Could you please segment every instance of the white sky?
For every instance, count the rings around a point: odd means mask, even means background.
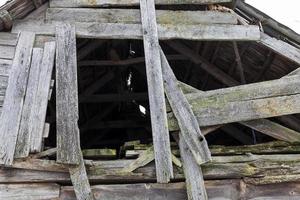
[[[300,0],[286,0],[282,1],[276,0],[246,0],[246,2],[253,6],[262,11],[276,20],[285,25],[291,28],[300,34]],[[6,2],[8,0],[0,0],[0,6]]]

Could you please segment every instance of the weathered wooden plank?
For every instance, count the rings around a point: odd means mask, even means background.
[[[16,46],[17,44],[18,39],[18,35],[13,33],[4,32],[0,32],[0,45]]]
[[[139,5],[139,0],[126,0],[122,1],[116,0],[94,0],[96,1],[80,0],[75,1],[73,0],[62,0],[64,1],[58,0],[51,0],[50,3],[50,7],[95,7],[122,6],[135,6]],[[174,5],[195,4],[202,5],[211,4],[230,3],[233,1],[231,0],[183,0],[179,1],[175,0],[155,0],[155,4],[158,5]]]
[[[51,8],[47,10],[46,19],[56,21],[81,22],[115,23],[136,24],[141,24],[141,18],[139,9],[94,9],[78,8],[74,9],[66,8]],[[231,13],[227,13],[214,11],[180,11],[160,10],[156,10],[156,16],[158,24],[175,24],[173,25],[184,24],[237,24],[237,17]]]
[[[33,119],[33,109],[35,100],[37,93],[40,73],[43,55],[43,49],[38,48],[34,48],[33,51],[32,56],[32,60],[29,74],[28,81],[22,113],[19,131],[17,140],[15,153],[14,157],[17,158],[27,157],[29,155],[30,149],[30,142],[31,138],[30,138],[33,125],[37,122]]]
[[[70,164],[74,164],[78,165],[80,162],[80,144],[78,124],[78,96],[77,75],[77,71],[76,46],[75,27],[68,24],[64,24],[57,26],[56,41],[56,107],[57,139],[57,161],[61,163]],[[67,116],[66,113],[70,113]]]
[[[42,67],[40,72],[36,96],[34,100],[32,121],[34,121],[30,134],[31,134],[30,139],[31,139],[30,144],[30,152],[40,152],[42,147],[42,139],[44,128],[46,116],[48,101],[48,95],[49,93],[52,74],[54,64],[55,54],[55,42],[46,42],[44,48],[43,56],[41,65]]]
[[[195,116],[191,108],[189,103],[178,85],[177,80],[162,50],[160,48],[160,55],[162,66],[162,71],[164,83],[165,91],[167,97],[177,121],[180,128],[180,133],[182,137],[192,153],[196,162],[200,165],[211,160],[211,157],[206,140],[200,130],[199,125]]]
[[[165,104],[164,91],[162,72],[162,68],[160,57],[160,53],[156,20],[155,7],[154,0],[140,0],[141,17],[143,32],[143,38],[146,69],[148,90],[150,110],[152,131],[154,148],[156,168],[157,180],[160,183],[168,183],[173,176],[173,169],[171,156],[170,139],[167,123],[166,108]]]
[[[0,199],[18,200],[22,199],[35,200],[44,200],[55,199],[59,197],[60,193],[60,186],[56,184],[52,183],[42,183],[38,184],[1,184],[0,187]]]
[[[15,46],[0,45],[0,59],[13,59],[15,54],[15,48],[16,50]]]
[[[258,26],[252,25],[220,25],[222,24],[214,25],[177,25],[163,24],[158,26],[158,35],[160,40],[180,39],[197,40],[211,40],[234,41],[256,41],[260,39],[260,32]],[[102,24],[100,23],[75,23],[77,37],[82,38],[111,39],[142,39],[142,26],[139,24],[129,24],[107,23]],[[33,31],[37,34],[54,35],[55,31],[55,27],[59,22],[51,21],[53,22],[33,21],[35,20],[25,21],[15,21],[12,32],[17,33],[21,31],[29,30]]]
[[[33,46],[35,34],[30,32],[21,32],[19,40],[16,49],[16,51],[12,65],[11,74],[9,81],[0,119],[0,164],[5,165],[11,165],[13,160],[18,133],[21,117],[22,110],[23,106],[29,72],[30,65]]]
[[[12,60],[2,59],[0,59],[0,75],[3,76],[8,76],[9,74],[12,63]]]
[[[268,35],[264,33],[261,33],[261,36],[260,43],[266,46],[274,51],[279,54],[298,64],[300,64],[300,50],[297,48],[281,40],[271,37]]]

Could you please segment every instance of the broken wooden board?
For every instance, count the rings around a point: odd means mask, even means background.
[[[77,83],[76,46],[75,27],[68,24],[64,24],[57,26],[56,41],[56,107],[57,139],[57,161],[61,163],[68,164],[74,164],[79,165],[81,152],[80,147],[80,143],[78,124],[78,88]],[[70,113],[67,116],[66,113]]]
[[[19,131],[17,140],[15,153],[14,157],[17,158],[28,157],[30,151],[30,147],[31,135],[32,128],[36,122],[33,118],[33,109],[38,88],[39,79],[42,63],[43,53],[43,49],[39,48],[35,48],[33,49],[31,65],[29,74],[27,87],[21,119]]]
[[[141,18],[139,9],[96,9],[78,8],[74,9],[66,8],[51,8],[47,10],[46,17],[47,21],[55,21],[78,22],[87,22],[110,23],[139,24],[141,24]],[[237,18],[234,14],[229,13],[214,11],[180,11],[160,10],[156,10],[156,16],[158,24],[171,24],[175,25],[182,24],[190,25],[203,24],[237,24]]]
[[[139,4],[139,0],[126,0],[122,1],[114,0],[96,0],[92,1],[86,0],[76,0],[78,1],[70,0],[50,0],[50,7],[63,7],[67,8],[74,7],[106,7],[113,6],[111,7],[128,6],[138,6]],[[200,5],[213,4],[232,3],[233,0],[180,0],[182,1],[174,0],[155,0],[155,4],[158,5],[178,5],[195,4]]]
[[[12,165],[13,159],[19,128],[23,106],[29,72],[30,65],[33,46],[35,34],[31,32],[21,32],[19,40],[16,49],[16,51],[12,65],[11,70],[9,81],[7,89],[0,119],[0,165]]]
[[[59,197],[60,193],[60,186],[56,184],[52,183],[40,183],[38,184],[0,184],[0,199],[18,200],[22,199],[39,200],[43,200],[56,199]]]
[[[42,141],[45,122],[47,110],[48,100],[48,95],[49,93],[51,80],[55,57],[55,42],[46,42],[44,48],[43,56],[41,65],[42,67],[40,72],[36,96],[34,100],[33,108],[33,116],[32,116],[34,123],[32,126],[31,132],[30,151],[33,152],[40,152],[42,147]]]
[[[178,124],[180,128],[180,133],[182,137],[192,153],[195,160],[199,165],[210,161],[211,157],[207,142],[205,138],[202,134],[199,125],[195,116],[191,108],[189,103],[178,85],[178,82],[161,48],[160,51],[160,55],[162,66],[162,71],[164,83],[165,92],[174,114],[177,120]]]
[[[154,0],[140,0],[140,8],[143,33],[143,38],[147,80],[149,100],[152,132],[154,148],[154,152],[156,167],[157,182],[162,183],[168,183],[173,176],[172,155],[171,157],[170,138],[167,124],[166,103],[165,105],[164,90],[162,72],[162,67],[160,57],[160,53],[156,20],[155,7]]]
[[[254,25],[220,25],[222,24],[214,25],[162,25],[158,25],[158,35],[160,40],[182,39],[195,40],[203,40],[210,41],[214,40],[229,41],[258,41],[260,38],[260,34],[259,27]],[[142,26],[138,24],[98,23],[77,23],[74,23],[76,27],[76,33],[77,37],[82,38],[107,39],[142,39]],[[37,34],[48,35],[54,35],[55,31],[55,26],[62,22],[48,22],[29,20],[22,20],[18,21],[15,21],[12,32],[17,33],[21,31],[30,30]]]

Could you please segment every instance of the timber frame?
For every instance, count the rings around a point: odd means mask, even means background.
[[[30,199],[65,200],[75,199],[84,200],[139,199],[195,200],[218,199],[234,200],[243,199],[300,199],[300,79],[300,36],[296,33],[241,0],[78,0],[13,0],[0,7],[0,45],[0,199]]]

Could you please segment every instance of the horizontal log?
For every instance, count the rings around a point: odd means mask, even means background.
[[[243,25],[158,25],[158,31],[159,39],[163,40],[178,39],[201,40],[205,40],[209,41],[214,40],[229,41],[256,41],[260,39],[260,34],[259,27],[255,25],[251,25],[247,26]],[[140,24],[129,24],[107,23],[81,23],[75,22],[77,37],[82,38],[107,39],[142,39],[142,28]],[[54,35],[55,31],[55,27],[61,22],[48,22],[29,20],[25,21],[19,20],[21,21],[15,21],[12,31],[14,33],[29,30],[34,32],[37,34],[50,35]]]
[[[117,0],[96,0],[92,1],[86,0],[80,0],[76,1],[72,0],[50,0],[50,7],[106,7],[113,6],[111,7],[128,6],[138,6],[139,4],[139,0],[125,0],[121,1]],[[191,4],[198,5],[215,4],[228,3],[232,3],[232,0],[179,0],[181,1],[175,0],[155,0],[155,4],[158,5],[182,5]]]
[[[0,32],[0,45],[15,46],[16,46],[18,39],[18,35],[16,34],[4,32]]]
[[[109,23],[139,24],[141,23],[140,9],[98,9],[78,8],[74,9],[70,8],[51,8],[47,10],[46,19],[50,21],[57,21],[80,22],[86,22]],[[183,24],[237,24],[237,18],[234,14],[229,13],[214,11],[180,11],[160,10],[156,10],[156,18],[158,24],[175,24],[173,25]]]

